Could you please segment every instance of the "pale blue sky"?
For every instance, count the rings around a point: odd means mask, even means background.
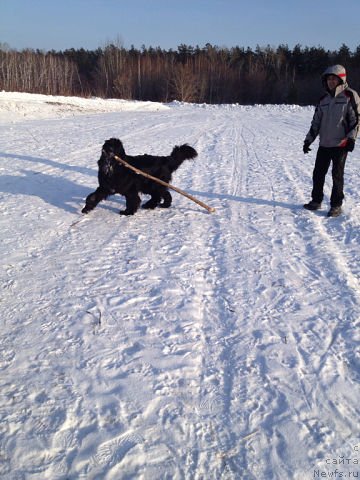
[[[48,50],[63,50],[69,48],[83,48],[91,50],[119,40],[125,48],[147,46],[176,49],[182,43],[201,47],[207,44],[230,47],[235,46],[255,48],[257,44],[261,46],[287,44],[291,48],[298,44],[305,46],[322,46],[326,49],[337,50],[344,42],[353,52],[360,43],[360,0],[210,0],[0,0],[0,42],[5,43],[16,49],[29,48]]]

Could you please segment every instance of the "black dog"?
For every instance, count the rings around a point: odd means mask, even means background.
[[[86,198],[86,204],[81,213],[87,213],[96,207],[99,202],[111,195],[118,193],[126,197],[126,209],[119,213],[123,215],[132,215],[138,210],[141,201],[138,193],[150,194],[151,198],[144,204],[142,208],[153,209],[158,206],[168,209],[172,202],[172,197],[167,187],[163,186],[132,171],[117,161],[114,157],[114,154],[131,165],[167,183],[171,181],[172,173],[187,159],[194,159],[197,155],[196,150],[187,144],[175,147],[169,156],[153,156],[149,155],[133,156],[126,155],[121,140],[112,137],[104,143],[101,156],[98,162],[98,177],[99,187]]]

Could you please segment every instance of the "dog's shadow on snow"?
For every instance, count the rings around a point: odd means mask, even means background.
[[[87,196],[92,192],[97,185],[97,169],[85,167],[69,165],[53,160],[45,158],[5,153],[0,152],[0,157],[5,158],[21,160],[34,163],[39,163],[64,171],[64,170],[73,171],[94,177],[94,188],[90,188],[77,184],[61,175],[52,175],[45,173],[35,172],[31,170],[20,170],[21,175],[14,176],[4,175],[0,177],[0,192],[18,195],[24,195],[37,196],[47,203],[72,213],[78,213]],[[280,207],[292,210],[296,210],[300,207],[294,204],[251,197],[241,197],[222,193],[191,191],[187,191],[194,196],[210,198],[216,200],[225,200],[257,205],[264,206]],[[105,204],[101,207],[108,209],[115,209]],[[119,201],[121,202],[121,198],[116,196]]]

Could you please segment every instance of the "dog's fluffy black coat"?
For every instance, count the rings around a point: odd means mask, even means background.
[[[148,155],[130,156],[126,155],[122,142],[116,138],[111,138],[104,143],[101,156],[98,162],[98,177],[99,187],[86,198],[86,204],[81,213],[87,213],[96,207],[99,202],[111,195],[118,193],[126,197],[126,208],[119,214],[126,215],[133,215],[138,209],[141,202],[139,193],[150,194],[151,198],[144,204],[142,208],[153,209],[158,206],[168,209],[172,202],[172,197],[167,187],[161,185],[153,181],[133,172],[114,159],[114,154],[137,168],[169,184],[173,172],[187,159],[194,159],[197,155],[196,150],[187,144],[175,147],[169,156],[156,156]]]

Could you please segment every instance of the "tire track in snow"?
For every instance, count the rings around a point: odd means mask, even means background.
[[[226,254],[233,246],[234,239],[226,225],[228,217],[223,211],[212,218],[212,231],[205,231],[197,237],[204,239],[213,238],[211,244],[207,246],[209,260],[213,266],[207,273],[202,289],[203,293],[203,335],[204,339],[199,399],[199,411],[202,420],[197,422],[198,434],[196,448],[199,452],[196,463],[188,473],[196,478],[196,471],[212,471],[215,479],[225,475],[238,475],[241,470],[233,459],[238,453],[238,447],[234,438],[231,415],[234,391],[232,375],[236,367],[231,355],[233,347],[238,338],[231,297],[232,292],[228,290],[228,271],[222,266],[226,263]],[[203,178],[202,182],[210,186],[211,191],[226,192],[226,183],[228,183],[232,193],[239,193],[240,185],[246,180],[246,160],[238,158],[238,143],[234,146],[232,139],[240,137],[241,125],[230,130],[226,129],[227,117],[219,116],[219,127],[213,130],[214,141],[210,141],[214,157],[219,150],[220,164],[216,167],[220,175],[213,175],[211,179]],[[232,172],[230,176],[221,175],[227,164],[231,165]],[[239,168],[245,170],[235,179],[234,174],[239,172]],[[224,216],[225,220],[218,219],[219,215]],[[240,218],[236,215],[236,221]]]

